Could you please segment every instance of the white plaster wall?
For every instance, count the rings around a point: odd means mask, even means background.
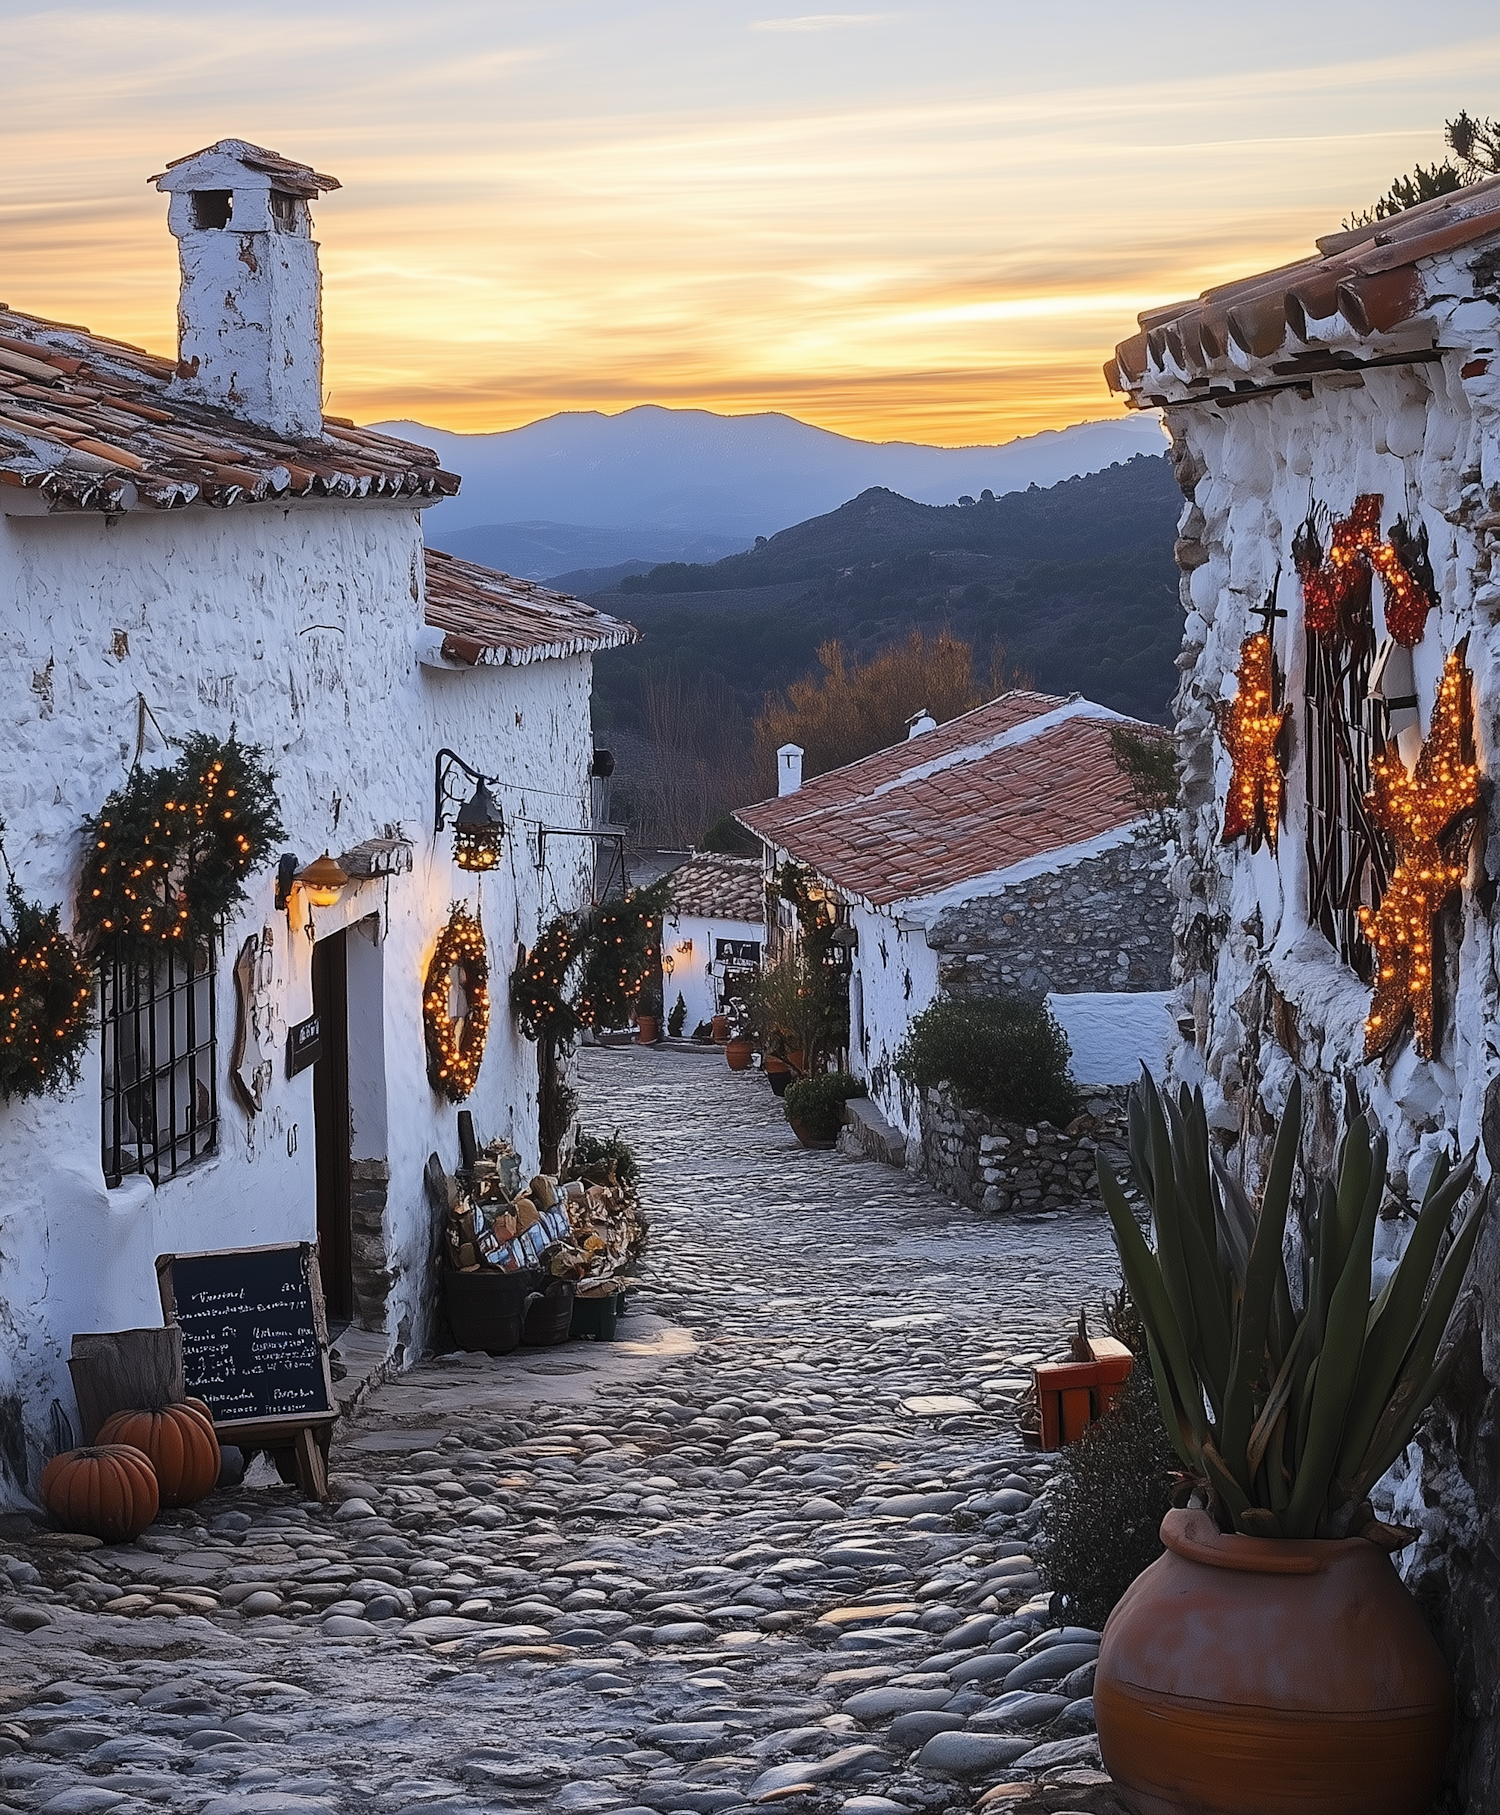
[[[894,913],[854,904],[850,912],[858,943],[851,986],[851,1024],[858,1018],[863,1027],[851,1025],[850,1069],[868,1084],[871,1097],[889,1124],[910,1137],[919,1134],[916,1095],[895,1076],[894,1061],[911,1019],[928,1007],[938,994],[938,955],[927,946],[924,929],[912,922],[899,923]]]
[[[673,960],[673,975],[664,978],[664,1009],[669,1014],[680,991],[686,1007],[684,1034],[690,1038],[695,1027],[718,1012],[717,993],[720,978],[713,973],[717,940],[757,941],[765,954],[766,930],[763,923],[685,915],[668,917],[664,932],[662,952]]]
[[[1070,1074],[1083,1088],[1136,1083],[1143,1062],[1158,1080],[1165,1075],[1169,1050],[1177,1039],[1172,1017],[1173,992],[1096,992],[1048,994],[1046,1003],[1070,1043]]]
[[[1247,1125],[1251,1107],[1279,1112],[1296,1066],[1311,1077],[1353,1076],[1389,1135],[1397,1177],[1440,1132],[1467,1146],[1479,1137],[1485,1092],[1500,1070],[1495,1028],[1500,1002],[1494,927],[1472,887],[1464,891],[1457,988],[1441,1053],[1432,1063],[1418,1060],[1408,1034],[1381,1060],[1363,1060],[1363,1024],[1371,993],[1307,924],[1304,844],[1306,772],[1300,708],[1304,685],[1302,606],[1290,545],[1312,493],[1339,517],[1366,491],[1384,494],[1383,528],[1403,512],[1426,525],[1441,604],[1413,655],[1424,735],[1444,657],[1467,633],[1481,764],[1491,773],[1500,731],[1500,576],[1492,566],[1500,514],[1500,317],[1491,302],[1460,300],[1472,283],[1465,268],[1439,266],[1427,277],[1428,294],[1458,298],[1435,306],[1440,361],[1319,378],[1306,395],[1290,389],[1230,407],[1183,406],[1167,412],[1176,447],[1206,469],[1183,515],[1182,534],[1201,541],[1208,559],[1184,579],[1186,670],[1177,709],[1187,774],[1184,855],[1173,874],[1180,928],[1213,926],[1211,968],[1184,976],[1175,1011],[1193,1018],[1197,1037],[1174,1053],[1176,1076],[1204,1086],[1212,1119],[1231,1137]],[[1277,648],[1294,714],[1287,817],[1277,855],[1217,843],[1231,765],[1209,717],[1213,700],[1232,696],[1240,641],[1260,624],[1250,618],[1280,568],[1282,573]],[[1292,1052],[1251,1024],[1250,1002],[1268,983],[1293,1011]],[[1487,859],[1477,856],[1470,883],[1500,869],[1492,828]],[[1383,588],[1374,587],[1377,628],[1382,630]]]
[[[278,773],[288,848],[305,860],[399,828],[416,846],[412,874],[352,887],[337,908],[315,914],[318,934],[379,914],[379,1002],[350,1003],[362,1060],[371,1037],[384,1038],[384,1089],[356,1090],[354,1158],[389,1158],[388,1246],[400,1275],[389,1299],[388,1338],[419,1351],[421,1286],[429,1226],[420,1173],[430,1150],[456,1157],[455,1113],[426,1084],[419,988],[434,941],[454,898],[480,910],[490,942],[493,1000],[490,1042],[471,1108],[481,1134],[508,1134],[535,1164],[535,1060],[507,1013],[507,982],[518,939],[530,944],[540,921],[582,899],[591,851],[583,841],[551,841],[547,873],[537,872],[535,824],[588,824],[589,658],[449,674],[419,670],[414,652],[422,607],[421,527],[416,512],[351,505],[59,519],[0,519],[0,794],[8,853],[27,896],[70,908],[81,854],[80,823],[125,776],[135,750],[138,693],[173,737],[197,728],[264,744]],[[251,901],[226,930],[218,979],[220,1139],[218,1153],[157,1190],[140,1178],[106,1191],[100,1165],[100,1055],[91,1049],[79,1087],[62,1100],[0,1105],[0,1425],[25,1415],[33,1476],[51,1399],[73,1409],[65,1361],[74,1332],[160,1323],[153,1262],[157,1253],[311,1237],[315,1231],[312,1071],[285,1078],[285,1026],[311,1012],[309,939],[274,908],[271,870],[251,879]],[[497,792],[512,828],[506,865],[481,880],[458,871],[431,831],[433,755],[445,743],[505,782]],[[272,929],[274,1077],[262,1113],[250,1119],[231,1093],[226,1072],[234,1024],[233,959],[248,932]],[[0,1465],[0,1502],[17,1499],[24,1486]],[[351,991],[372,969],[365,956],[351,964]],[[144,761],[170,759],[152,730]]]

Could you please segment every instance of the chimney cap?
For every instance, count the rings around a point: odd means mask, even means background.
[[[164,194],[212,187],[275,188],[308,199],[342,186],[337,179],[314,171],[310,166],[290,160],[276,152],[239,139],[228,138],[169,162],[165,170],[146,179]]]

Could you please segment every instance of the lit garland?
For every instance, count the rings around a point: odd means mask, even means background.
[[[488,958],[483,929],[461,904],[455,904],[435,949],[426,974],[423,996],[424,1029],[428,1054],[428,1076],[434,1088],[453,1102],[463,1101],[474,1089],[484,1054],[490,1014]],[[456,1021],[449,1012],[453,971],[457,971],[466,1006],[463,1016]]]
[[[108,945],[148,953],[170,945],[198,945],[217,932],[229,910],[246,898],[244,879],[266,861],[283,834],[274,780],[258,747],[240,745],[232,733],[225,742],[201,733],[186,738],[180,760],[170,768],[135,770],[84,827],[89,846],[79,894],[77,924],[82,943],[93,950]]]
[[[1317,509],[1311,511],[1294,538],[1293,555],[1305,599],[1305,627],[1323,640],[1352,641],[1368,628],[1370,575],[1377,574],[1384,584],[1387,631],[1398,642],[1410,648],[1422,639],[1428,612],[1437,602],[1428,553],[1425,525],[1413,533],[1402,519],[1393,526],[1389,540],[1382,542],[1379,531],[1382,494],[1361,494],[1348,517],[1332,524],[1326,561],[1322,552]]]
[[[1373,789],[1366,798],[1367,811],[1393,842],[1398,863],[1378,908],[1359,907],[1360,925],[1377,954],[1378,970],[1374,996],[1365,1027],[1365,1057],[1374,1057],[1392,1041],[1410,1012],[1414,1018],[1416,1051],[1423,1059],[1433,1054],[1433,919],[1464,878],[1465,866],[1443,850],[1441,842],[1461,817],[1479,806],[1479,767],[1464,757],[1470,742],[1470,683],[1465,642],[1447,657],[1430,728],[1413,771],[1406,770],[1393,741],[1372,761]]]
[[[1277,704],[1280,690],[1271,635],[1261,631],[1241,643],[1236,696],[1231,702],[1217,702],[1215,710],[1221,736],[1232,760],[1232,773],[1225,805],[1222,844],[1248,834],[1252,850],[1258,849],[1263,837],[1275,853],[1283,791],[1283,772],[1279,746],[1289,709]]]
[[[9,929],[0,928],[0,1093],[9,1098],[28,1098],[77,1083],[91,1029],[94,979],[69,939],[60,931],[58,906],[43,909],[25,900],[13,878],[6,891],[14,925]]]
[[[574,1005],[581,1026],[606,1029],[624,1026],[640,993],[659,966],[659,933],[671,879],[666,878],[623,899],[597,904],[589,918],[582,939],[582,972]]]
[[[535,1042],[547,1036],[562,1043],[574,1037],[579,1025],[577,1014],[566,993],[566,980],[581,951],[579,933],[564,919],[558,918],[541,934],[529,954],[523,951],[511,981],[511,1003],[525,1037]]]

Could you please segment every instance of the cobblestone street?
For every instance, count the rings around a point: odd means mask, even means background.
[[[580,1089],[585,1126],[635,1145],[651,1232],[641,1292],[616,1344],[438,1359],[374,1391],[333,1448],[335,1505],[301,1504],[294,1488],[235,1489],[162,1519],[133,1546],[95,1549],[13,1525],[0,1542],[0,1811],[134,1815],[152,1805],[210,1815],[465,1815],[522,1809],[713,1814],[761,1805],[856,1815],[971,1808],[996,1782],[1047,1782],[1032,1808],[1106,1808],[1089,1701],[1096,1634],[1053,1631],[1029,1547],[1047,1463],[1019,1446],[1014,1413],[1031,1361],[1065,1348],[1068,1328],[1118,1277],[1106,1221],[1094,1210],[1005,1218],[953,1206],[901,1171],[798,1147],[760,1074],[731,1074],[717,1053],[585,1050]]]

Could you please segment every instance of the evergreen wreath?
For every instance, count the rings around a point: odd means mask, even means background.
[[[45,909],[26,900],[12,875],[5,888],[13,926],[0,929],[0,1095],[21,1099],[61,1090],[78,1082],[82,1057],[92,1032],[94,978],[70,940],[60,930],[58,906]]]
[[[89,845],[80,888],[77,922],[80,939],[88,950],[111,946],[142,957],[168,947],[202,945],[219,930],[230,911],[247,897],[244,879],[264,863],[284,836],[274,775],[265,764],[262,748],[240,744],[232,728],[227,741],[199,732],[184,739],[180,759],[169,768],[136,769],[83,826]]]
[[[454,904],[427,970],[423,994],[424,1029],[428,1055],[428,1075],[433,1088],[453,1102],[463,1101],[475,1087],[485,1048],[490,1015],[488,954],[482,927],[461,904]],[[464,1014],[456,1021],[449,1012],[453,971],[458,971],[466,1006]]]

